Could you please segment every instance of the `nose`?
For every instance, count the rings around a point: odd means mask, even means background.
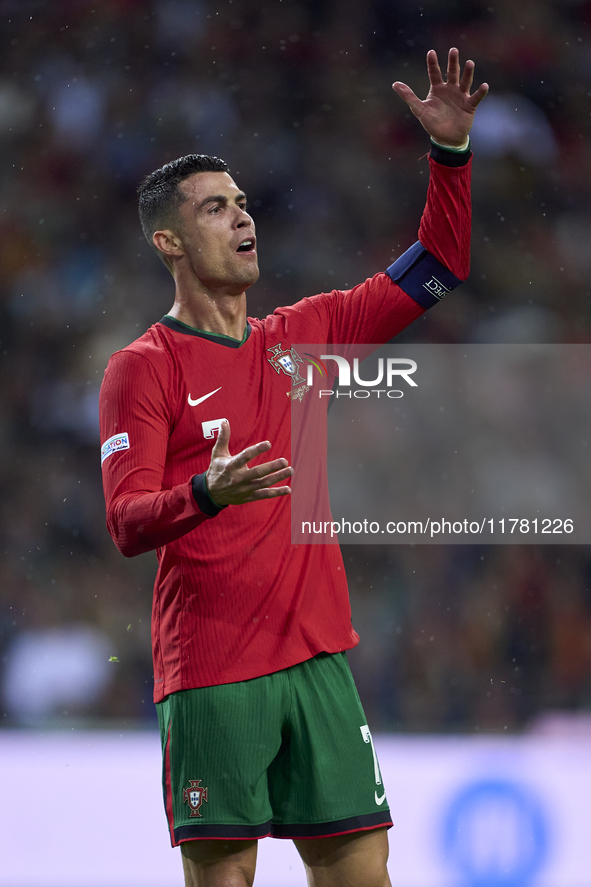
[[[238,211],[237,222],[237,227],[239,228],[247,226],[255,226],[252,218],[248,212],[240,207],[237,207]]]

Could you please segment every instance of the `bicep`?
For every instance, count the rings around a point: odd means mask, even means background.
[[[170,413],[169,400],[162,381],[149,361],[140,354],[122,352],[113,356],[107,368],[100,395],[100,412],[103,476],[107,503],[114,496],[130,492],[154,492],[161,489],[170,429]],[[105,449],[105,442],[117,437],[123,438],[123,449]]]

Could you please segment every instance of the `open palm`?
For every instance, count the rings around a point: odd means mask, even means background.
[[[448,56],[447,81],[443,79],[436,52],[431,49],[427,54],[427,67],[430,84],[429,92],[425,100],[421,101],[409,86],[398,81],[394,83],[392,88],[408,105],[412,113],[417,117],[428,134],[436,141],[447,145],[459,147],[465,143],[472,125],[476,108],[488,92],[488,85],[484,83],[470,96],[474,72],[474,61],[467,60],[460,78],[459,52],[457,48],[450,48]]]

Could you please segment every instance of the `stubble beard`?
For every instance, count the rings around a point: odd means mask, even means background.
[[[257,262],[253,267],[248,268],[234,268],[232,274],[229,274],[227,282],[235,293],[237,295],[243,292],[258,281],[260,274]]]

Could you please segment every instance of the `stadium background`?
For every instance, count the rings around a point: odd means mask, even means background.
[[[0,221],[0,332],[3,363],[0,414],[2,562],[0,569],[0,724],[4,727],[153,727],[149,625],[154,556],[123,560],[105,531],[98,451],[97,400],[107,358],[161,317],[172,304],[172,282],[143,239],[136,214],[135,187],[142,176],[171,158],[194,151],[221,155],[249,196],[260,244],[262,278],[249,295],[250,314],[260,316],[312,292],[348,287],[381,269],[414,241],[425,194],[427,138],[389,86],[397,78],[426,93],[425,52],[434,46],[442,59],[451,44],[476,61],[476,79],[492,84],[475,132],[473,264],[470,282],[403,335],[408,342],[588,342],[590,333],[591,209],[591,4],[582,0],[471,0],[467,2],[356,0],[161,0],[63,0],[59,3],[1,0],[0,111],[2,206]],[[349,657],[373,730],[402,733],[520,733],[547,721],[548,712],[562,712],[561,724],[582,721],[591,704],[591,555],[581,546],[348,546],[344,551],[360,645]]]

